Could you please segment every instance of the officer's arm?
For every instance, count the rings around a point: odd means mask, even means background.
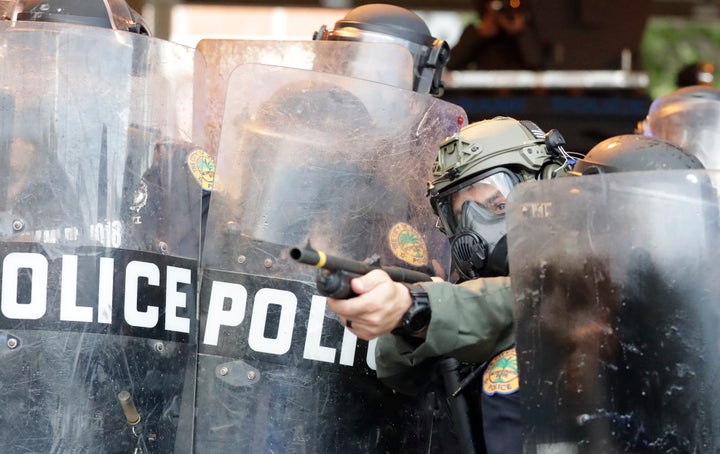
[[[424,340],[391,335],[380,336],[376,349],[377,376],[388,385],[400,391],[414,392],[415,385],[424,381],[417,375],[426,359],[441,356],[451,356],[466,362],[484,362],[500,351],[514,344],[513,319],[513,300],[509,277],[477,279],[458,285],[445,282],[421,283],[427,292],[432,310],[432,317]]]

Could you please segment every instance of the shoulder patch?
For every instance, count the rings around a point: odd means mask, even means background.
[[[414,266],[424,266],[428,265],[428,254],[426,245],[421,236],[412,226],[403,222],[394,225],[391,229],[388,235],[389,246],[393,254],[402,261]]]
[[[216,166],[212,157],[207,152],[200,148],[195,148],[188,154],[187,161],[188,167],[196,180],[204,190],[212,191],[213,190],[219,189],[218,181],[216,181],[215,174]]]
[[[519,388],[519,380],[516,349],[513,347],[504,351],[493,358],[487,367],[483,375],[483,393],[487,395],[501,394],[505,395],[517,392]]]

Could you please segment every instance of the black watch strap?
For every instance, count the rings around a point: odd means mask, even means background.
[[[418,334],[427,328],[430,322],[431,316],[431,309],[428,294],[422,286],[415,284],[408,286],[411,298],[411,304],[407,311],[403,316],[398,326],[392,332],[392,334],[410,336]]]

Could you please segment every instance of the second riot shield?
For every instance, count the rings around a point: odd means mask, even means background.
[[[336,74],[379,82],[401,88],[412,89],[414,63],[410,52],[404,47],[397,44],[314,40],[310,41],[202,39],[198,42],[197,49],[204,57],[207,63],[207,74],[196,78],[196,82],[205,92],[202,102],[206,104],[198,111],[207,117],[195,122],[195,128],[203,128],[203,131],[196,131],[196,137],[205,134],[208,152],[212,155],[216,155],[224,111],[227,86],[232,70],[241,64],[257,64],[281,66]],[[386,63],[393,62],[391,66]]]
[[[456,132],[465,120],[463,109],[432,97],[376,83],[331,74],[262,65],[240,65],[230,79],[215,181],[204,244],[198,384],[196,450],[220,452],[233,448],[248,453],[283,452],[413,452],[428,451],[435,403],[398,395],[382,385],[375,376],[374,342],[363,342],[338,323],[315,288],[315,267],[294,262],[289,255],[291,247],[310,245],[331,254],[361,261],[377,254],[381,263],[437,274],[447,261],[447,240],[434,228],[434,219],[425,195],[425,185],[440,140]],[[383,99],[384,105],[372,105],[369,99]]]
[[[516,302],[518,363],[524,402],[525,444],[527,453],[717,452],[719,432],[717,395],[720,352],[720,304],[718,300],[718,201],[716,189],[720,175],[707,171],[647,172],[593,175],[520,185],[512,194],[508,222],[510,270]]]

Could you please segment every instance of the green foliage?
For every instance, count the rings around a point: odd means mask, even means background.
[[[715,64],[716,69],[720,69],[720,20],[700,21],[689,19],[667,18],[651,18],[648,22],[644,33],[641,48],[643,67],[648,74],[650,95],[654,98],[671,92],[676,89],[676,77],[682,66],[699,61],[707,61]],[[720,76],[716,71],[716,88],[719,84],[717,80]]]

